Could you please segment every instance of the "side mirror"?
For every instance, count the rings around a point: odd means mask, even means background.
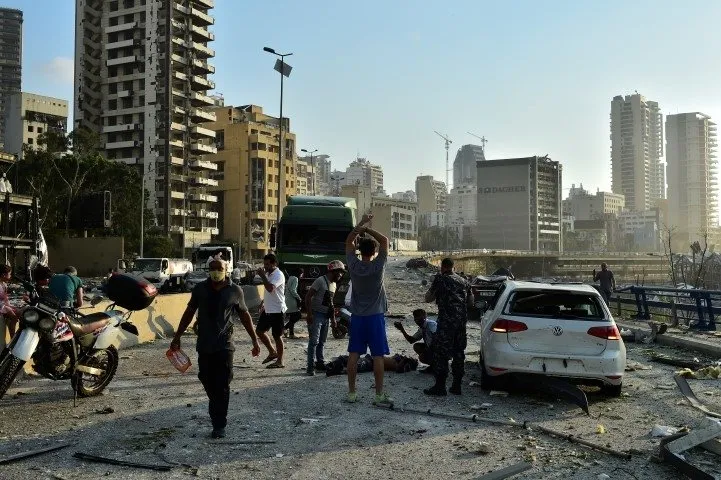
[[[275,249],[276,245],[276,240],[277,228],[278,227],[275,226],[271,227],[270,232],[269,244],[272,249]]]
[[[480,300],[475,302],[474,306],[478,309],[482,311],[484,311],[488,309],[488,302],[484,300]]]

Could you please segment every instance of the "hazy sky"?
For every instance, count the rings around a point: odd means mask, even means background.
[[[477,141],[466,132],[488,137],[487,159],[548,154],[563,164],[565,189],[578,182],[589,188],[610,189],[609,113],[611,97],[636,91],[659,103],[665,114],[703,110],[718,121],[721,117],[721,28],[721,1],[524,1],[490,2],[459,0],[442,3],[420,0],[316,1],[279,0],[273,1],[215,0],[215,81],[227,104],[258,104],[271,114],[278,115],[279,75],[272,69],[275,59],[262,51],[263,45],[294,54],[288,61],[295,68],[286,83],[285,114],[291,118],[291,129],[298,134],[299,148],[317,149],[331,155],[334,168],[344,168],[357,154],[383,166],[388,193],[413,188],[416,175],[431,174],[444,180],[444,142],[433,133],[435,129],[452,137],[451,163],[459,146]],[[0,0],[0,5],[25,10],[23,90],[73,99],[74,0]]]

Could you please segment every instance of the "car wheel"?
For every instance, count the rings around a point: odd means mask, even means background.
[[[484,361],[481,355],[480,359],[479,364],[481,372],[481,390],[488,391],[493,390],[497,382],[495,378],[487,374]]]
[[[616,385],[612,385],[604,384],[601,388],[601,392],[605,395],[611,397],[620,397],[622,389],[622,384]]]

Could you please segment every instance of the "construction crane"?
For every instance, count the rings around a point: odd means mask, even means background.
[[[485,157],[485,146],[488,141],[485,137],[486,136],[481,137],[477,135],[470,132],[466,132],[470,135],[480,140],[481,140],[482,148],[484,155]]]
[[[445,223],[447,219],[448,215],[448,193],[450,193],[449,178],[449,149],[452,142],[448,136],[440,133],[434,130],[434,134],[435,133],[445,141],[446,159],[445,168],[445,172],[446,180],[445,185],[447,190],[446,195],[446,210],[444,213],[445,217],[444,222],[445,240],[445,244],[446,250],[449,250],[449,242],[448,227]]]

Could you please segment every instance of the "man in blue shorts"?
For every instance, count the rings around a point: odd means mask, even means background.
[[[387,237],[366,226],[372,219],[373,215],[364,215],[360,223],[351,231],[346,240],[346,252],[348,268],[353,286],[350,305],[351,317],[348,348],[349,356],[347,367],[349,391],[346,401],[353,403],[357,401],[356,384],[357,366],[360,355],[364,355],[369,348],[372,356],[376,392],[374,404],[384,406],[390,406],[394,403],[383,390],[384,372],[384,356],[390,353],[387,341],[385,326],[385,313],[387,309],[387,300],[384,285],[384,271],[387,260],[389,241]],[[362,258],[357,259],[355,243],[359,236],[366,233],[372,238],[362,237],[357,244]]]

